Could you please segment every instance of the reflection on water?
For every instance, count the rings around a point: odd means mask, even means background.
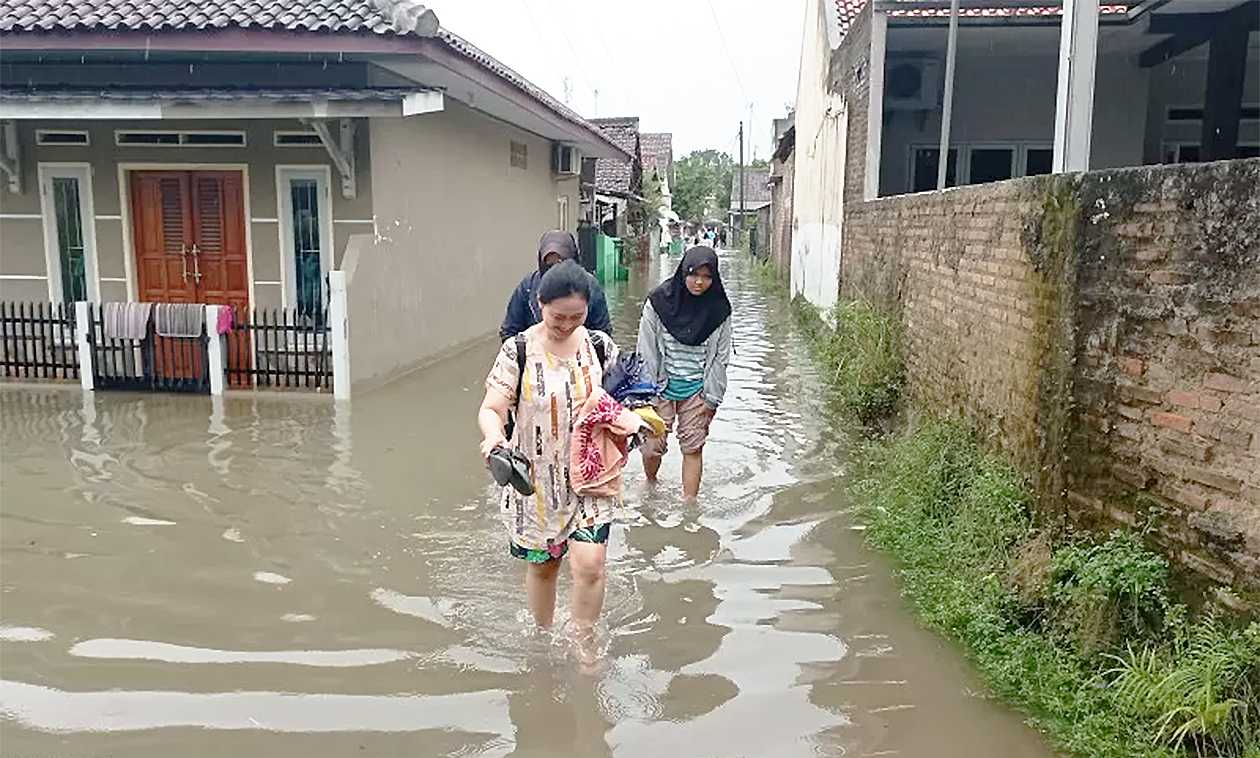
[[[488,476],[476,458],[475,410],[495,347],[491,342],[349,403],[287,395],[210,398],[0,387],[0,656],[0,725],[6,753],[94,755],[566,755],[1001,755],[1047,755],[1041,743],[1014,715],[970,693],[976,688],[956,654],[916,627],[896,596],[885,563],[862,548],[841,496],[849,440],[825,417],[812,368],[783,308],[752,288],[732,258],[727,279],[737,316],[730,392],[712,430],[701,502],[685,506],[677,495],[680,458],[667,457],[659,488],[648,488],[635,459],[627,477],[626,510],[613,532],[601,662],[592,672],[574,665],[564,637],[535,631],[523,606],[521,564],[508,559]],[[674,265],[667,261],[609,289],[619,344],[632,344],[643,294]]]

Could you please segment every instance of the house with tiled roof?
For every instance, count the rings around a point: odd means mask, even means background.
[[[491,55],[443,26],[433,10],[413,0],[0,0],[0,301],[142,301],[229,304],[241,312],[271,307],[308,315],[327,306],[330,277],[345,279],[348,293],[351,371],[354,381],[376,382],[495,331],[505,296],[533,264],[538,235],[550,228],[577,229],[581,159],[633,161],[638,155]]]
[[[621,155],[596,159],[594,180],[595,198],[595,223],[610,236],[625,236],[628,232],[625,212],[627,200],[638,197],[641,191],[643,169],[638,117],[591,118],[591,123],[597,127],[609,141],[621,148]]]
[[[672,210],[672,190],[674,179],[674,166],[671,133],[646,133],[640,133],[640,146],[644,176],[653,179],[660,190],[662,206]]]
[[[1247,157],[1260,155],[1260,51],[1255,43],[1260,14],[1258,0],[1136,0],[1126,3],[1073,0],[960,0],[952,33],[950,0],[809,0],[795,117],[801,139],[794,166],[793,287],[825,308],[835,301],[841,267],[844,210],[847,203],[938,188],[983,183],[1055,172]],[[944,172],[939,171],[942,142],[948,144]]]

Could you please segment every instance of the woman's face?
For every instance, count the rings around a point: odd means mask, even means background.
[[[556,299],[548,303],[541,303],[542,318],[549,336],[555,340],[567,339],[575,330],[585,322],[587,316],[588,302],[579,295],[575,294]]]
[[[695,296],[700,296],[707,292],[711,286],[713,281],[712,273],[708,265],[702,265],[691,271],[686,277],[686,286],[689,292]]]

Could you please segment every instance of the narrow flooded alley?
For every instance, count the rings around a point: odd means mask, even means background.
[[[819,380],[786,306],[755,286],[742,256],[723,254],[736,321],[730,393],[715,422],[699,504],[681,503],[677,451],[666,458],[659,489],[648,489],[636,455],[628,468],[625,511],[611,539],[603,659],[593,672],[577,667],[563,638],[535,632],[524,607],[521,563],[509,558],[490,480],[477,456],[476,410],[495,347],[492,341],[347,403],[288,395],[170,396],[1,386],[3,504],[0,514],[0,723],[4,755],[25,756],[628,756],[1044,756],[1052,753],[1009,709],[988,700],[957,651],[919,627],[898,596],[888,561],[866,549],[843,495],[852,438],[825,411]],[[633,344],[641,300],[667,260],[609,291],[618,344]]]

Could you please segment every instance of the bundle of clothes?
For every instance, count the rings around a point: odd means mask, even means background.
[[[666,433],[666,424],[653,407],[653,401],[665,389],[646,373],[643,359],[635,353],[623,353],[605,373],[602,385],[589,395],[578,412],[571,437],[569,474],[574,492],[579,495],[594,497],[612,496],[620,493],[622,472],[630,451],[641,444],[644,435],[660,436]],[[492,475],[500,486],[510,485],[523,495],[533,495],[532,478],[528,459],[521,452],[501,447],[491,453],[489,462]]]

